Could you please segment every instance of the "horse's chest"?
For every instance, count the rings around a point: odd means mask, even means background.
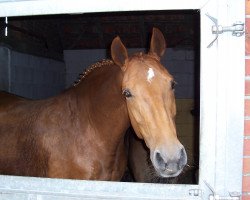
[[[107,152],[103,146],[102,152],[97,148],[92,149],[86,148],[81,148],[81,150],[77,150],[77,148],[68,148],[63,155],[61,150],[57,153],[53,153],[50,160],[49,165],[49,177],[66,178],[80,179],[93,180],[119,180],[123,174],[125,169],[126,163],[126,157],[123,151],[121,151],[119,147],[117,152]]]
[[[82,169],[83,174],[86,175],[84,179],[97,180],[120,180],[120,179],[124,172],[126,164],[126,158],[123,152],[117,151],[119,152],[108,154],[106,153],[108,152],[100,152],[97,154],[89,154],[82,157],[77,158],[76,166],[77,166]]]

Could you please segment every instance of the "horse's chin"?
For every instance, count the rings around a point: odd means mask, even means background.
[[[154,167],[157,175],[160,177],[167,178],[171,178],[179,176],[181,174],[182,170],[180,170],[173,174],[172,173],[168,173],[168,171],[166,170],[161,170]]]

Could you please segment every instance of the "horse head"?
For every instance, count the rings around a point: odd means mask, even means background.
[[[179,175],[187,162],[186,152],[183,146],[180,142],[177,137],[175,122],[176,108],[174,90],[175,82],[172,75],[167,70],[160,62],[160,59],[164,54],[166,47],[166,43],[163,35],[160,30],[154,28],[151,40],[149,52],[147,54],[139,53],[129,57],[126,49],[118,36],[113,41],[111,47],[111,55],[116,65],[120,66],[123,73],[122,88],[122,93],[126,99],[127,108],[131,124],[139,138],[143,139],[150,150],[150,158],[154,167],[159,175],[165,177],[173,177]]]

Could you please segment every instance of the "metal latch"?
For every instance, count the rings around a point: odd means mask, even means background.
[[[211,185],[207,183],[209,182],[204,181],[205,185],[207,185],[207,186],[210,190],[213,193],[209,195],[209,200],[240,200],[241,198],[241,194],[238,192],[229,192],[229,195],[227,196],[221,196],[215,193],[214,189],[210,186]]]
[[[232,32],[232,35],[238,37],[242,36],[243,35],[245,31],[244,30],[244,23],[242,22],[236,22],[231,26],[226,26],[224,27],[220,25],[218,25],[218,20],[215,18],[211,16],[207,13],[206,12],[206,16],[212,20],[214,24],[212,27],[212,33],[216,35],[214,39],[207,47],[208,48],[210,48],[213,44],[218,38],[219,34],[221,34],[225,32]]]
[[[232,35],[235,36],[239,37],[243,35],[244,33],[244,23],[240,22],[237,22],[235,23],[231,26],[226,26],[224,27],[220,25],[218,26],[212,26],[212,33],[215,34],[221,34],[225,32],[232,32]]]

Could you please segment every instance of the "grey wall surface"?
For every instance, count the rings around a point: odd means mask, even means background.
[[[194,79],[195,73],[194,50],[179,50],[168,48],[165,54],[161,60],[162,63],[169,71],[174,77],[177,84],[175,92],[176,94],[176,98],[194,98]],[[80,73],[86,68],[92,64],[105,58],[106,58],[106,50],[102,49],[97,49],[93,50],[64,50],[64,58],[66,66],[66,87],[72,85],[77,78],[79,73]],[[128,49],[129,53],[144,51],[144,49]]]
[[[8,48],[4,47],[0,47],[0,90],[9,91],[10,91],[10,50]]]
[[[49,97],[57,94],[61,92],[65,87],[65,66],[64,62],[46,58],[31,55],[12,51],[2,46],[0,49],[1,56],[0,63],[0,76],[1,90],[7,91],[28,98],[35,99],[39,99]],[[9,54],[6,53],[9,52]]]
[[[66,87],[68,87],[72,85],[77,79],[79,74],[84,71],[87,67],[96,62],[106,58],[106,50],[104,49],[91,49],[89,50],[64,50],[64,58],[66,66]]]
[[[77,78],[79,73],[92,64],[105,58],[107,58],[107,54],[105,49],[84,50],[64,50],[64,56],[65,64],[62,62],[54,60],[21,53],[12,51],[5,47],[0,47],[0,89],[14,93],[28,98],[37,99],[49,97],[59,93],[66,87],[66,88],[73,84]],[[177,83],[175,92],[176,94],[176,98],[194,98],[194,52],[191,50],[177,50],[169,48],[162,59],[162,62],[174,77]],[[144,51],[144,49],[129,49],[129,53]]]

